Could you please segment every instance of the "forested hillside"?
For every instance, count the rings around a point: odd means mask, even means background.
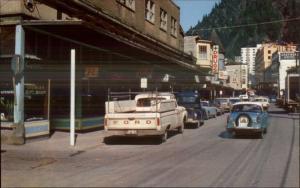
[[[210,40],[215,40],[215,38],[219,38],[225,50],[226,55],[231,58],[240,54],[240,47],[253,46],[259,43],[270,41],[300,43],[300,0],[222,0],[220,3],[216,4],[211,13],[203,17],[202,21],[199,21],[197,25],[191,28],[187,31],[186,35],[200,35],[202,38]],[[291,20],[283,22],[277,20]]]

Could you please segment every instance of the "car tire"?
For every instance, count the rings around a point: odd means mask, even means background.
[[[263,139],[264,137],[264,130],[260,131],[258,134],[260,135],[258,135],[260,139]]]
[[[264,128],[264,131],[263,131],[265,135],[267,132],[267,128]]]
[[[235,120],[236,125],[239,126],[239,122],[238,121],[241,116],[243,116],[247,117],[250,125],[252,124],[252,120],[250,116],[249,115],[245,113],[242,113],[238,115]]]

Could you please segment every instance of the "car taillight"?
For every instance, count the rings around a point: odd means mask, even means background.
[[[157,126],[161,125],[160,124],[160,118],[155,119],[157,120]]]

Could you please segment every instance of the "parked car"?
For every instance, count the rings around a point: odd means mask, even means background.
[[[258,102],[261,103],[264,108],[268,109],[270,105],[269,100],[267,97],[256,97],[254,100],[254,102]]]
[[[185,108],[187,111],[187,116],[186,123],[189,124],[193,124],[197,129],[200,125],[204,124],[204,118],[203,111],[201,106],[199,94],[192,91],[184,91],[176,94],[176,98],[178,103],[178,105],[185,107]]]
[[[243,101],[249,101],[249,96],[246,94],[241,94],[243,95],[239,95],[239,98]]]
[[[234,104],[231,111],[230,115],[228,116],[226,128],[228,132],[234,132],[236,136],[237,135],[243,133],[253,133],[257,134],[262,138],[263,138],[265,133],[267,133],[268,121],[268,115],[267,111],[265,111],[261,103],[255,102],[239,102],[235,104]]]
[[[269,98],[270,101],[268,102],[273,103],[275,104],[277,99],[277,96],[275,95],[270,95]]]
[[[217,117],[217,108],[210,105],[209,101],[203,101],[199,102],[201,103],[202,109],[204,109],[204,113],[206,114],[207,118],[213,118]]]
[[[230,105],[230,110],[234,104],[238,102],[241,102],[241,99],[237,97],[231,97],[230,99],[229,97]]]
[[[225,112],[229,112],[230,110],[230,102],[229,98],[216,98],[214,102],[217,106],[217,107],[221,108],[221,110]]]
[[[216,107],[217,111],[217,115],[221,115],[225,113],[225,109],[220,105],[221,104],[214,101],[212,103],[213,108],[214,107]]]

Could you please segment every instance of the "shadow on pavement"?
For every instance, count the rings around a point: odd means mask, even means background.
[[[258,139],[259,136],[256,134],[239,134],[237,135],[233,133],[229,133],[228,131],[224,131],[222,132],[218,135],[220,138],[227,139]]]
[[[117,136],[111,136],[103,138],[103,142],[107,145],[158,145],[162,144],[160,140],[159,136],[147,136],[135,137]],[[175,131],[169,131],[168,134],[168,139],[176,135],[180,135]],[[165,141],[168,142],[168,141],[169,140]]]
[[[188,123],[190,124],[186,124],[184,127],[184,129],[198,129],[196,126],[196,124],[194,124]],[[202,125],[199,127],[200,128]]]

